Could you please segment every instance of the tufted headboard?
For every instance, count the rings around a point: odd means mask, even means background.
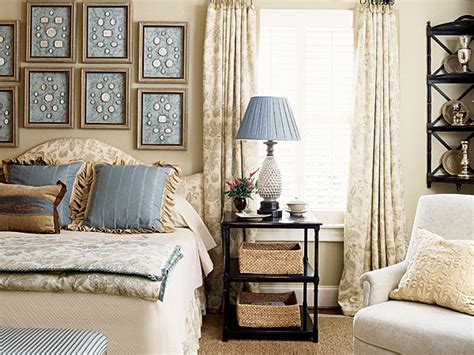
[[[31,164],[39,160],[43,161],[47,164],[53,165],[64,164],[75,161],[84,161],[92,163],[101,163],[117,165],[133,165],[144,164],[143,162],[113,146],[95,139],[79,138],[61,138],[43,143],[25,152],[12,160],[14,162]],[[177,194],[186,198],[199,214],[202,218],[203,206],[203,174],[200,173],[182,177],[177,190]]]

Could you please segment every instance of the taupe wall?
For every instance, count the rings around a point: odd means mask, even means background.
[[[131,118],[132,130],[124,130],[58,129],[28,129],[20,128],[19,140],[20,144],[18,148],[0,148],[0,160],[13,157],[45,141],[61,137],[79,137],[96,138],[116,146],[121,149],[146,162],[150,163],[160,160],[164,160],[179,164],[182,168],[184,175],[202,171],[202,66],[204,31],[206,9],[205,0],[133,0],[133,52],[135,64],[131,65],[133,82],[137,82],[138,60],[138,21],[188,21],[190,34],[189,63],[189,85],[152,85],[132,84],[132,111]],[[188,151],[152,151],[136,150],[136,124],[137,120],[136,93],[138,87],[188,87]],[[40,63],[30,64],[25,63],[25,44],[26,0],[0,0],[0,19],[21,19],[21,66],[39,67],[44,65]],[[75,68],[101,66],[94,64],[85,65],[80,62],[82,46],[82,0],[77,0],[78,19],[77,24],[77,49],[78,57]],[[75,70],[75,126],[79,127],[80,117],[80,69]],[[21,99],[20,104],[20,125],[22,125],[23,113]],[[20,97],[24,96],[21,85]],[[23,69],[21,75],[22,83],[24,79]]]

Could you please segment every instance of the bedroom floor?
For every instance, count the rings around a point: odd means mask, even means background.
[[[352,322],[353,318],[336,315],[331,315],[325,314],[319,316],[319,338],[320,342],[317,344],[305,341],[298,342],[292,341],[264,341],[242,340],[230,340],[226,343],[221,341],[222,323],[222,319],[221,315],[207,315],[204,319],[203,331],[200,343],[200,354],[273,354],[352,354]]]

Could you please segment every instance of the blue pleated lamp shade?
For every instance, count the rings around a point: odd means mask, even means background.
[[[248,140],[262,140],[285,141],[299,141],[301,138],[291,109],[288,100],[282,97],[262,96],[256,96],[251,98],[241,123],[240,128],[235,139]]]

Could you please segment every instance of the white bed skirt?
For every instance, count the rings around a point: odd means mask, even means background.
[[[183,340],[180,334],[180,324],[169,324],[169,320],[178,319],[171,315],[165,316],[162,310],[174,312],[170,307],[158,309],[158,303],[135,298],[110,295],[78,293],[47,293],[6,291],[0,292],[0,325],[12,327],[69,328],[86,329],[92,329],[101,332],[107,337],[109,345],[108,354],[196,354],[199,348],[199,339],[201,334],[202,318],[205,302],[203,287],[197,289],[187,312],[186,322],[183,329],[185,336]]]

